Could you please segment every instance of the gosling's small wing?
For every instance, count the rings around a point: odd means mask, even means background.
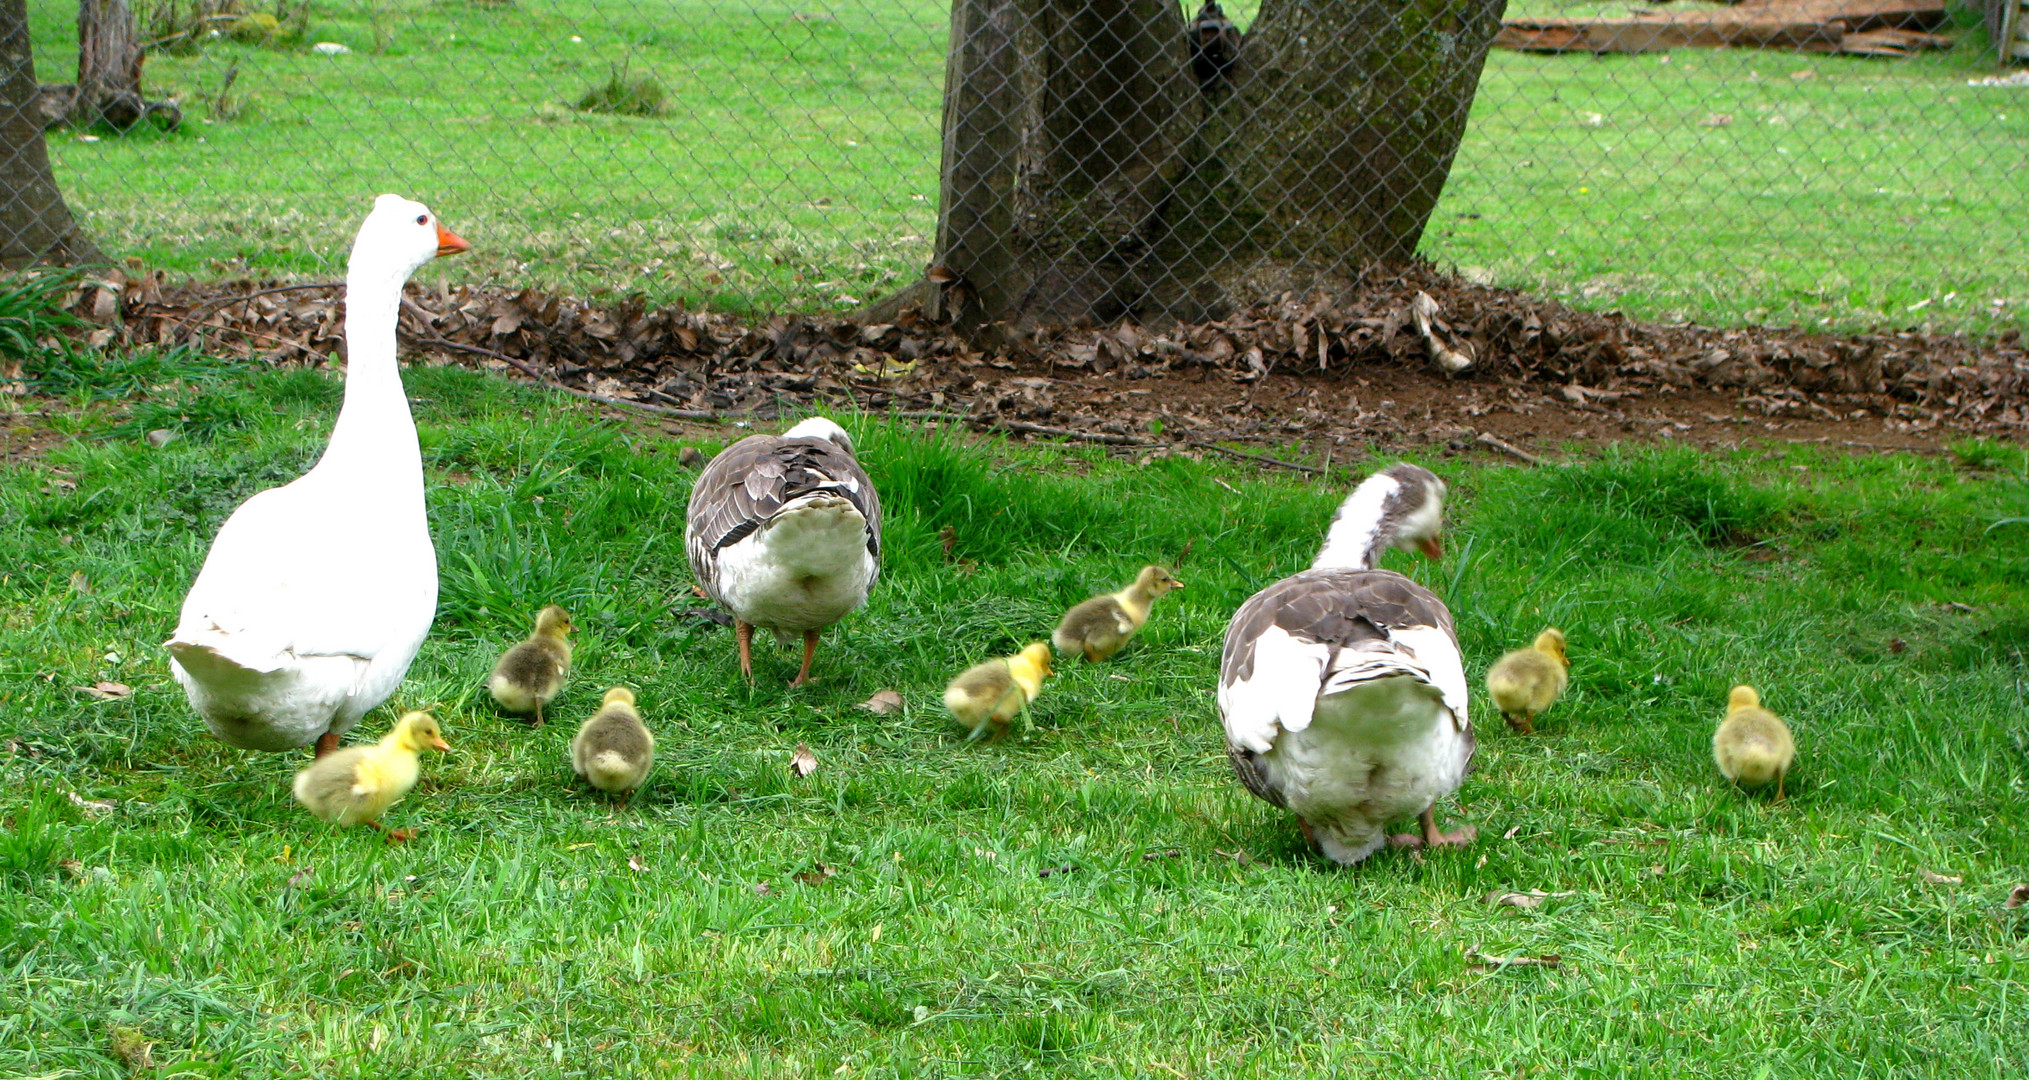
[[[785,438],[755,434],[721,451],[703,470],[693,488],[687,514],[686,551],[694,577],[710,596],[718,597],[718,553],[755,532],[790,503],[809,495],[828,492],[847,499],[866,521],[866,550],[874,558],[877,577],[880,552],[881,508],[875,487],[852,454],[828,439],[816,437]]]
[[[1268,752],[1283,731],[1308,728],[1319,697],[1341,691],[1362,681],[1406,674],[1433,687],[1462,729],[1467,723],[1468,690],[1449,612],[1436,597],[1401,574],[1382,570],[1310,569],[1277,582],[1246,601],[1229,623],[1222,659],[1218,701],[1230,748],[1235,754]]]
[[[1131,619],[1117,598],[1109,594],[1091,598],[1071,608],[1060,624],[1058,635],[1067,640],[1083,640],[1096,632],[1123,634],[1131,632],[1134,628]]]

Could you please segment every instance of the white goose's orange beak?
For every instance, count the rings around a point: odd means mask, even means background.
[[[1434,560],[1441,560],[1443,553],[1442,540],[1440,536],[1433,535],[1418,539],[1416,543],[1419,550],[1428,557]]]
[[[439,220],[436,224],[439,243],[436,253],[438,257],[453,255],[469,250],[470,244],[465,240],[449,230]]]

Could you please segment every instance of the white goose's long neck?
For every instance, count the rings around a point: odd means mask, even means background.
[[[1375,483],[1370,481],[1357,488],[1341,507],[1331,526],[1324,544],[1313,563],[1314,569],[1372,569],[1393,539],[1392,530],[1383,531],[1387,500],[1398,488],[1393,482]]]
[[[342,407],[319,469],[372,477],[389,499],[418,499],[423,494],[419,443],[397,362],[396,328],[403,279],[380,269],[355,269],[348,274],[346,329],[348,361]]]

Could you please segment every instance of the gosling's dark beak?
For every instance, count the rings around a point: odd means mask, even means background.
[[[1428,557],[1434,560],[1441,560],[1443,553],[1443,549],[1441,536],[1433,535],[1421,538],[1416,541],[1418,548]]]
[[[469,250],[470,246],[468,242],[446,228],[438,220],[437,225],[437,232],[439,244],[436,254],[440,257],[458,254]]]

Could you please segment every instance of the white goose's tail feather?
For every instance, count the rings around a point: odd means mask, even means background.
[[[850,500],[830,492],[820,491],[795,499],[770,518],[763,528],[763,541],[772,560],[787,571],[801,576],[826,577],[843,574],[867,556],[866,519]]]
[[[225,682],[271,674],[285,667],[288,659],[273,643],[260,641],[255,635],[229,633],[213,626],[204,629],[186,630],[181,628],[164,646],[193,677],[206,682],[218,681]]]
[[[163,645],[172,655],[171,670],[211,732],[222,741],[244,749],[277,752],[304,746],[332,729],[341,708],[355,690],[367,661],[351,656],[295,657],[291,652],[212,628],[194,632],[182,631]]]

